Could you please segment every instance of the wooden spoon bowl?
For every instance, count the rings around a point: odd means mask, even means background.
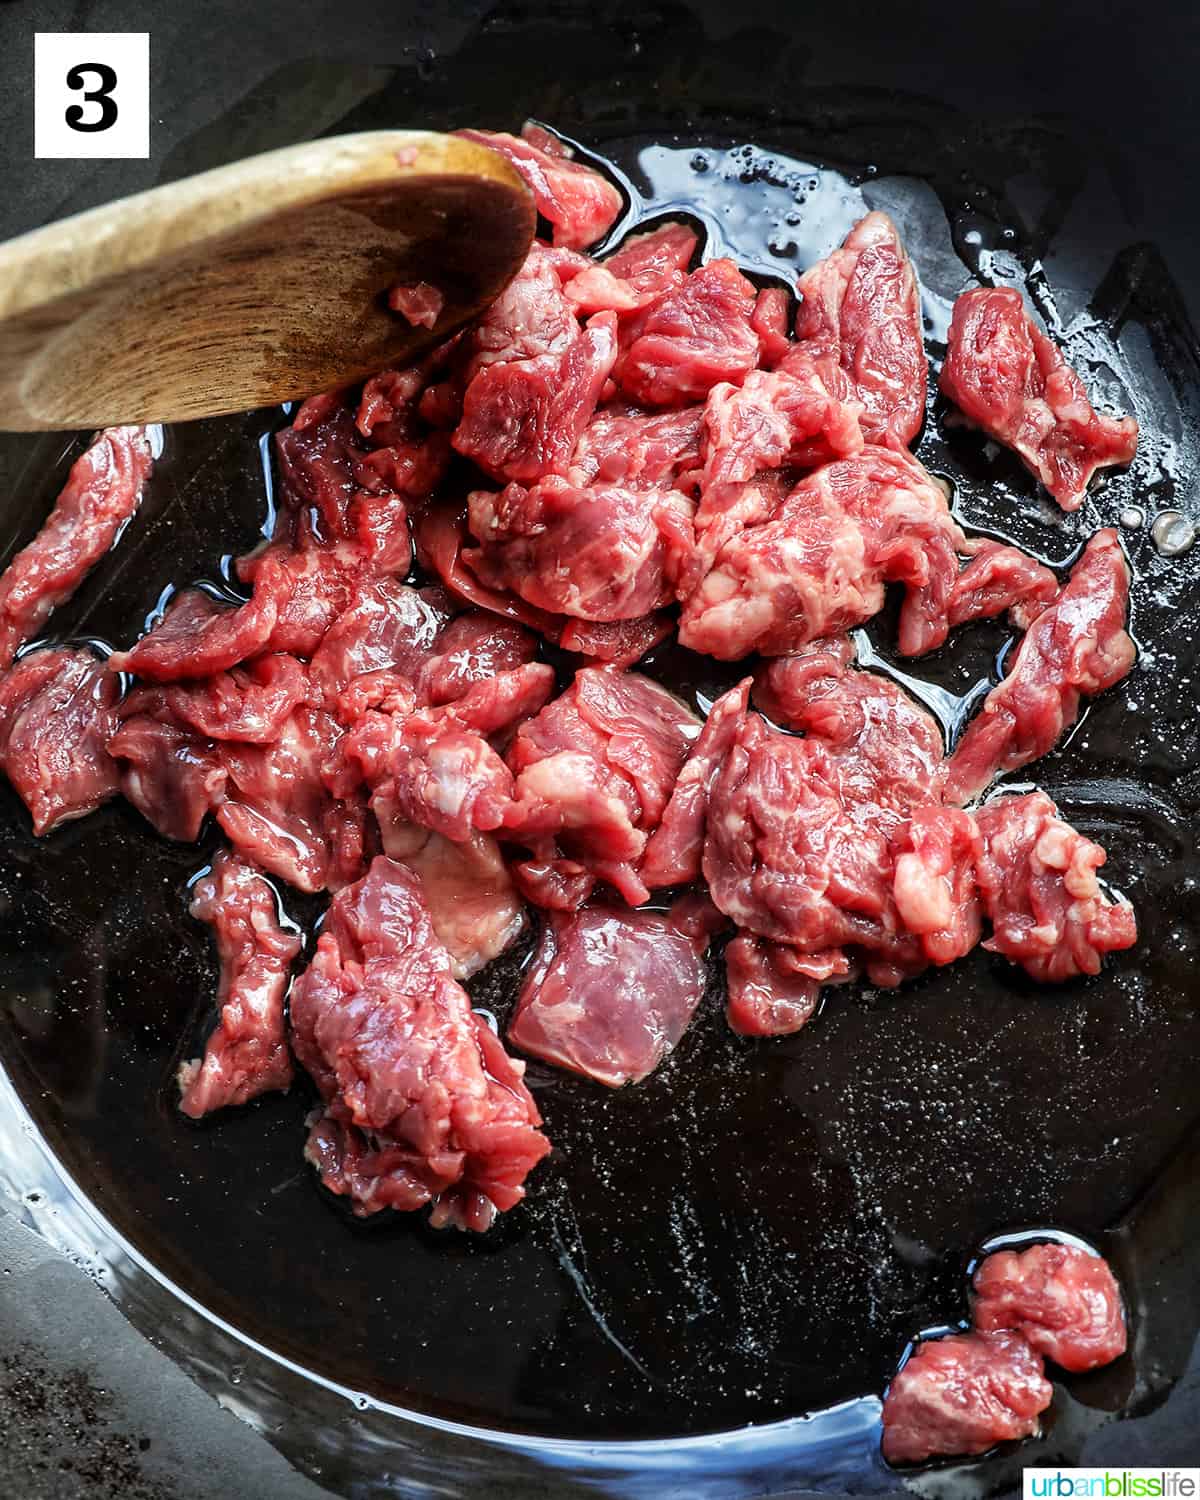
[[[408,360],[442,340],[495,297],[519,268],[532,240],[537,217],[530,193],[506,159],[473,141],[433,133],[382,131],[325,139],[264,154],[103,206],[0,245],[0,428],[19,431],[177,420],[221,414],[311,395]],[[436,288],[445,300],[432,329],[413,325],[387,305],[389,288],[424,282]]]

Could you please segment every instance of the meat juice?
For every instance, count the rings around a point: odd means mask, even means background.
[[[1023,286],[1099,403],[1137,413],[1144,439],[1133,467],[1093,492],[1078,517],[1063,518],[1009,454],[949,424],[933,388],[918,456],[953,488],[955,517],[968,531],[1010,540],[1061,570],[1098,526],[1120,519],[1135,575],[1133,628],[1143,657],[1128,681],[1087,708],[1068,741],[1031,771],[1072,821],[1109,848],[1108,874],[1138,908],[1141,942],[1098,979],[1044,990],[981,953],[894,992],[836,989],[804,1032],[766,1044],[730,1036],[720,1017],[719,961],[692,1026],[667,1063],[643,1083],[614,1093],[532,1062],[527,1075],[556,1151],[533,1176],[529,1201],[479,1240],[431,1231],[412,1215],[359,1227],[323,1198],[298,1160],[307,1086],[197,1127],[178,1117],[172,1076],[206,1022],[217,975],[205,931],[187,917],[187,882],[219,846],[211,830],[202,849],[156,840],[123,803],[34,846],[11,792],[0,795],[0,1054],[34,1120],[75,1179],[156,1267],[220,1317],[327,1380],[382,1401],[477,1425],[574,1438],[677,1436],[782,1420],[861,1398],[849,1433],[841,1417],[816,1426],[866,1468],[872,1464],[874,1403],[914,1329],[951,1325],[965,1313],[964,1272],[981,1237],[1021,1224],[1064,1225],[1116,1256],[1147,1347],[1159,1335],[1171,1356],[1099,1373],[1055,1406],[1076,1447],[1114,1410],[1133,1414],[1161,1402],[1187,1354],[1167,1325],[1200,1326],[1200,1292],[1186,1275],[1169,1303],[1149,1272],[1197,1196],[1175,1170],[1167,1190],[1151,1186],[1200,1116],[1190,1084],[1200,1022],[1186,996],[1196,968],[1197,892],[1189,827],[1200,798],[1200,757],[1193,717],[1195,555],[1161,556],[1151,525],[1161,510],[1188,508],[1196,476],[1200,373],[1164,272],[1131,251],[1094,288],[1022,245],[1021,228],[905,177],[823,169],[758,145],[630,138],[605,147],[629,207],[610,237],[680,214],[704,230],[703,257],[733,256],[759,284],[790,285],[871,207],[892,214],[917,268],[935,369],[954,296],[977,279]],[[229,562],[269,528],[273,501],[268,435],[286,411],[171,428],[136,530],[53,624],[71,637],[130,642],[176,586],[234,587]],[[932,656],[896,666],[894,607],[857,634],[860,663],[893,676],[933,712],[951,742],[1002,670],[1013,632],[996,622],[968,626]],[[754,663],[721,664],[665,643],[642,668],[702,713]],[[534,933],[468,983],[475,1003],[504,1024],[534,949]],[[25,508],[38,515],[61,478],[49,440],[27,471],[46,477]],[[324,901],[285,892],[283,910],[311,936]]]

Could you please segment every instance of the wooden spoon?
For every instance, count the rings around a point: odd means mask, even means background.
[[[508,161],[474,141],[434,133],[382,131],[330,138],[267,153],[82,213],[0,245],[0,429],[26,431],[195,418],[299,398],[362,378],[440,341],[495,297],[517,271],[532,241],[536,220],[532,197]],[[389,288],[425,282],[445,300],[432,329],[413,325],[387,305]]]

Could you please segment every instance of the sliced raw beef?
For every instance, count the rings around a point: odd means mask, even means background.
[[[696,234],[684,224],[668,223],[657,229],[630,237],[618,252],[600,264],[588,263],[563,284],[564,295],[583,314],[607,310],[625,314],[646,305],[682,283],[697,244]]]
[[[1125,627],[1129,590],[1129,570],[1115,532],[1108,528],[1093,535],[1057,599],[1035,618],[1015,653],[1008,675],[989,695],[955,751],[950,764],[947,799],[962,803],[978,794],[998,773],[1014,770],[1049,752],[1077,719],[1081,696],[1092,696],[1114,685],[1131,670],[1137,651]]]
[[[293,1072],[284,1022],[284,1000],[292,961],[302,946],[299,933],[281,928],[277,896],[258,870],[235,854],[222,850],[215,856],[211,872],[196,884],[190,909],[193,917],[213,927],[220,963],[219,1022],[207,1041],[203,1059],[187,1062],[179,1070],[182,1112],[194,1118],[223,1107],[242,1104],[264,1093],[289,1088]]]
[[[1082,381],[1065,360],[1059,346],[1034,325],[1016,288],[984,288],[971,289],[956,300],[948,337],[948,350],[939,381],[941,390],[972,423],[1000,443],[1014,450],[1065,511],[1078,509],[1094,474],[1103,467],[1129,465],[1136,451],[1139,425],[1132,417],[1116,419],[1095,412]]]
[[[797,1033],[815,1013],[823,985],[843,980],[850,972],[849,961],[839,949],[807,954],[781,944],[776,944],[742,931],[726,946],[725,957],[728,994],[726,1017],[732,1030],[745,1036],[779,1036]]]
[[[582,331],[577,330],[561,352],[488,364],[473,376],[464,394],[462,418],[452,438],[454,449],[500,481],[530,482],[566,469],[580,437],[594,413],[617,354],[616,318],[609,312],[594,316]]]
[[[390,288],[387,299],[389,308],[404,317],[411,326],[433,329],[446,301],[442,292],[428,282],[421,281],[414,284],[398,283]]]
[[[539,242],[533,244],[520,271],[465,335],[461,357],[465,357],[464,373],[467,380],[493,364],[536,360],[563,355],[581,334],[576,309],[564,296],[559,268],[553,255]]]
[[[390,578],[362,577],[345,609],[328,629],[311,661],[311,679],[327,705],[333,705],[356,677],[382,670],[393,670],[410,680],[432,651],[439,633],[455,613],[452,603],[440,589],[416,589]]]
[[[481,1230],[523,1198],[526,1174],[551,1148],[539,1131],[540,1115],[522,1079],[523,1065],[509,1057],[452,976],[450,958],[434,934],[418,878],[400,864],[380,856],[364,878],[335,897],[312,963],[293,987],[290,1008],[294,1049],[325,1099],[326,1112],[313,1126],[306,1153],[332,1191],[349,1195],[360,1216],[388,1206],[412,1210],[435,1202],[431,1222]]]
[[[275,434],[275,447],[281,479],[278,516],[273,539],[308,544],[345,540],[348,535],[348,511],[358,487],[354,473],[354,460],[364,455],[366,446],[356,426],[354,413],[339,399],[322,409],[306,405],[293,424]]]
[[[455,979],[469,978],[512,945],[526,928],[525,908],[495,839],[486,834],[475,834],[463,841],[451,841],[438,833],[400,820],[382,794],[373,799],[373,811],[378,815],[384,851],[418,876],[434,930],[449,954]]]
[[[205,592],[188,589],[174,598],[159,622],[128,651],[114,652],[110,660],[113,671],[126,671],[156,682],[206,678],[227,670],[267,650],[278,616],[278,598],[283,575],[281,565],[273,558],[265,559],[258,575],[253,598],[239,606],[219,603]]]
[[[580,250],[598,240],[613,226],[623,207],[619,190],[595,169],[573,160],[570,147],[549,132],[534,124],[526,124],[519,138],[508,133],[468,129],[456,133],[485,145],[506,156],[531,190],[539,214],[552,225],[554,245]]]
[[[269,744],[278,738],[294,709],[309,701],[309,678],[302,663],[287,654],[274,653],[194,683],[170,683],[161,689],[161,711],[158,716],[171,720],[207,739]],[[142,702],[150,702],[152,695],[144,692]]]
[[[796,366],[794,373],[754,371],[740,387],[722,383],[710,390],[705,407],[705,457],[701,487],[706,494],[712,486],[751,480],[761,471],[786,465],[810,467],[859,452],[864,445],[859,420],[862,408],[849,391],[831,392],[820,379],[814,365]]]
[[[263,649],[290,653],[304,658],[312,655],[333,623],[350,605],[364,568],[372,564],[370,557],[357,542],[343,542],[294,550],[285,544],[274,544],[237,562],[239,577],[253,585],[252,610],[273,611],[275,620]]]
[[[972,1332],[922,1340],[889,1385],[883,1404],[883,1457],[892,1464],[921,1463],[936,1457],[981,1454],[999,1443],[1029,1436],[1038,1431],[1040,1413],[1050,1405],[1054,1389],[1044,1376],[1042,1359],[1019,1334],[1003,1332]]]
[[[108,753],[119,766],[121,794],[165,837],[187,843],[197,840],[205,816],[221,802],[227,777],[216,742],[204,739],[163,714],[162,695],[157,689],[135,689],[120,706],[121,725],[108,741]]]
[[[618,669],[635,665],[655,646],[667,638],[674,627],[674,620],[667,611],[660,611],[630,621],[596,622],[565,619],[558,634],[558,643],[562,649],[582,656],[588,664],[604,664]]]
[[[761,354],[760,365],[773,370],[794,347],[788,336],[791,302],[790,294],[783,287],[768,287],[758,291],[751,323],[760,340]]]
[[[711,388],[723,381],[738,385],[757,366],[760,342],[751,325],[756,290],[728,258],[710,261],[687,277],[683,284],[624,320],[621,331],[621,351],[613,377],[630,399],[649,407],[680,406],[704,400]]]
[[[1058,596],[1059,584],[1054,572],[1017,547],[985,538],[969,539],[962,548],[970,558],[955,582],[948,606],[948,616],[951,629],[974,619],[990,618],[1008,611],[1014,624],[1024,630]]]
[[[119,679],[89,650],[42,649],[20,658],[0,679],[0,767],[29,810],[35,835],[43,835],[61,824],[86,815],[115,796],[120,789],[120,773],[106,746],[119,724],[116,707],[120,694]]]
[[[1054,983],[1100,970],[1105,952],[1129,948],[1136,940],[1136,923],[1132,907],[1123,899],[1112,901],[1101,888],[1095,873],[1107,860],[1105,851],[1058,817],[1056,806],[1046,794],[1038,790],[1021,796],[1000,796],[976,811],[975,817],[983,842],[977,870],[978,888],[994,933],[984,946],[1024,968],[1035,979]]]
[[[476,490],[469,498],[469,527],[481,546],[463,553],[463,560],[489,589],[510,590],[540,609],[598,622],[639,619],[672,601],[675,580],[691,551],[693,503],[677,491],[666,489],[627,489],[603,484],[579,489],[564,479],[549,478],[530,489],[511,484],[499,494]]]
[[[640,871],[643,882],[650,889],[687,883],[700,878],[707,805],[713,782],[732,747],[747,710],[751,680],[747,678],[715,702],[675,782],[657,828],[650,837]]]
[[[840,248],[805,272],[797,285],[802,298],[794,325],[801,355],[844,370],[864,408],[861,427],[868,441],[879,443],[889,435],[907,446],[917,434],[924,418],[927,387],[927,364],[922,337],[921,306],[916,277],[893,223],[887,215],[875,210],[856,224]],[[790,368],[788,361],[797,356],[787,355],[781,368]]]
[[[947,607],[959,571],[957,552],[964,538],[949,512],[943,490],[911,455],[900,448],[868,446],[859,454],[822,467],[806,477],[764,518],[753,518],[719,550],[713,566],[684,604],[680,625],[680,643],[723,660],[736,660],[754,651],[769,655],[784,655],[819,637],[839,633],[871,617],[882,607],[885,582],[901,582],[908,586],[900,620],[900,648],[906,654],[917,654],[941,644],[949,630]]]
[[[707,972],[703,957],[711,932],[724,921],[711,907],[706,914],[695,898],[683,898],[667,913],[592,904],[568,915],[552,914],[544,927],[540,949],[520,995],[507,1039],[521,1051],[614,1088],[644,1079],[675,1046],[686,1029],[704,993]]]
[[[567,476],[579,484],[612,484],[634,489],[686,488],[689,476],[701,468],[700,444],[705,408],[700,405],[652,414],[618,406],[599,411],[581,436]]]
[[[691,744],[700,731],[699,723],[679,700],[644,676],[605,668],[588,668],[578,671],[570,688],[519,729],[507,757],[516,778],[516,801],[505,818],[505,836],[530,848],[534,858],[516,870],[526,895],[536,903],[565,910],[581,904],[597,879],[609,882],[631,905],[647,900],[648,892],[637,871],[650,832],[657,826]]]
[[[1100,1256],[1070,1244],[1037,1244],[1023,1251],[1002,1250],[988,1255],[975,1272],[972,1316],[975,1326],[982,1331],[1009,1329],[1021,1334],[1033,1349],[1068,1372],[1091,1370],[1117,1359],[1126,1350],[1127,1332],[1119,1287],[1107,1262]]]
[[[13,557],[0,577],[0,669],[10,664],[19,648],[37,634],[55,608],[66,600],[116,540],[121,530],[136,510],[152,466],[150,444],[142,427],[116,427],[104,430],[74,464],[50,514],[35,539]]]
[[[463,561],[462,554],[468,539],[465,506],[433,505],[414,521],[414,536],[419,560],[423,566],[436,575],[449,592],[461,601],[521,623],[553,640],[557,638],[560,622],[556,616],[536,608],[512,593],[487,588]]]

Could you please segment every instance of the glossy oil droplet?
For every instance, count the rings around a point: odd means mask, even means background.
[[[1169,510],[1158,515],[1152,525],[1151,534],[1156,548],[1163,557],[1178,557],[1189,551],[1196,539],[1196,529],[1193,521],[1178,511]]]

